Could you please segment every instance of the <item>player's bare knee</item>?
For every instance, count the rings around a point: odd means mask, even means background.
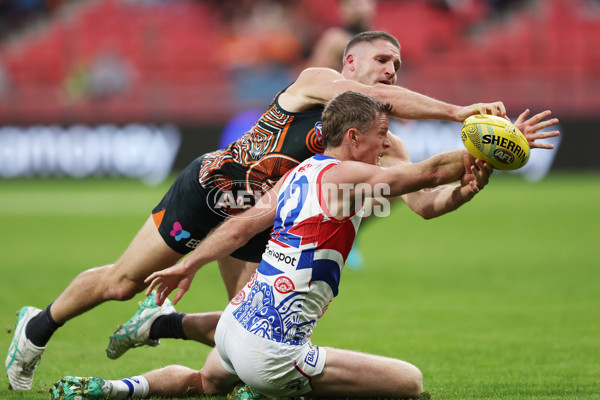
[[[142,291],[146,287],[136,282],[125,279],[120,281],[117,285],[112,287],[109,291],[111,300],[124,301],[132,299],[136,295]]]
[[[197,370],[197,372],[189,375],[186,379],[187,391],[184,395],[191,396],[196,396],[200,395],[205,394],[205,390],[203,386],[203,380],[201,372]]]
[[[233,388],[235,383],[239,381],[234,377],[233,381],[229,378],[225,378],[224,376],[217,373],[211,373],[211,368],[204,368],[200,372],[202,381],[201,382],[204,394],[209,395],[221,395],[230,392]]]
[[[221,386],[219,380],[212,376],[206,373],[202,373],[201,378],[201,385],[203,389],[204,394],[208,395],[212,395],[221,394],[222,392]]]
[[[82,272],[76,277],[72,284],[79,287],[90,288],[86,291],[86,295],[92,297],[98,297],[104,300],[118,300],[125,299],[121,290],[120,289],[122,286],[117,274],[114,269],[114,265],[108,265],[104,266],[92,268]]]
[[[105,282],[106,286],[105,295],[108,300],[124,301],[132,299],[136,295],[145,289],[146,285],[143,281],[139,281],[133,280],[126,276],[118,274],[116,271],[111,271],[110,275]]]

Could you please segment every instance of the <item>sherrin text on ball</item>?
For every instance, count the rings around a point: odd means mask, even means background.
[[[474,115],[469,117],[464,121],[461,133],[461,137],[464,145],[471,155],[478,159],[484,160],[495,168],[501,170],[515,170],[524,166],[530,158],[530,147],[527,140],[517,127],[508,120],[504,118],[490,115]]]

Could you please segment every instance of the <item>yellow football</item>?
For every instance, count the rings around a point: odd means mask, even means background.
[[[530,147],[526,138],[517,127],[505,118],[489,115],[474,115],[467,118],[464,122],[461,132],[461,136],[463,143],[468,151],[474,157],[485,161],[497,169],[502,170],[515,170],[524,166],[530,158]]]

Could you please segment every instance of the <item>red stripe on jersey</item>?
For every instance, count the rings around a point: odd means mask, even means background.
[[[333,216],[323,198],[322,189],[322,176],[325,171],[339,164],[335,164],[331,164],[324,167],[322,171],[318,174],[317,179],[317,194],[319,202],[321,208],[324,212],[326,216],[334,220],[339,221],[344,221],[356,215],[357,211],[361,209],[364,204],[364,200],[358,208],[355,204],[355,209],[351,212],[349,216],[339,219]]]
[[[301,245],[315,243],[315,249],[330,249],[338,251],[342,255],[345,261],[349,253],[356,235],[356,230],[351,219],[339,220],[324,220],[324,215],[316,215],[302,221],[290,228],[289,233],[302,237]]]
[[[334,218],[331,214],[324,200],[322,195],[322,191],[321,182],[323,173],[334,166],[338,164],[336,163],[332,163],[332,164],[325,166],[318,175],[316,179],[317,187],[317,195],[320,206],[327,216],[331,218]]]

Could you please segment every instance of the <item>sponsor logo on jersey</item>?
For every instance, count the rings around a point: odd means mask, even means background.
[[[322,137],[321,122],[317,122],[314,127],[314,128],[310,130],[306,136],[306,145],[308,149],[315,154],[322,154],[324,150],[324,143]]]
[[[312,367],[316,366],[318,359],[319,352],[317,346],[311,345],[310,349],[305,358],[305,362],[309,365],[314,366]]]
[[[251,278],[247,285],[248,288],[251,288],[254,284],[256,282],[258,273],[256,271],[251,277]]]
[[[186,243],[186,247],[193,249],[194,249],[199,245],[201,241],[198,239],[191,239]]]
[[[322,123],[323,122],[319,121],[315,124],[315,132],[319,141],[323,142],[322,133]]]
[[[239,292],[238,293],[230,302],[230,304],[234,305],[238,305],[242,303],[245,298],[246,295],[244,291],[243,290]]]
[[[307,163],[302,166],[297,168],[297,170],[300,174],[301,173],[305,172],[305,170],[313,166],[312,165],[311,163]]]
[[[291,279],[285,276],[280,276],[275,280],[274,285],[275,289],[280,293],[282,294],[286,294],[294,290],[295,288],[294,284]]]
[[[170,235],[175,238],[176,241],[180,241],[181,239],[185,239],[190,237],[191,236],[190,232],[187,231],[183,229],[181,223],[177,221],[175,221],[173,225],[173,229],[170,231]]]
[[[265,253],[277,260],[279,262],[285,263],[286,265],[290,265],[296,268],[296,264],[297,258],[285,254],[281,252],[277,251],[273,249],[267,245],[266,250],[265,248]]]

